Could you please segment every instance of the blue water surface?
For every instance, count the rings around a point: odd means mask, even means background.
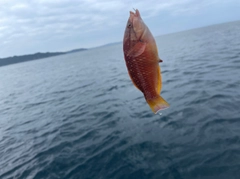
[[[161,66],[163,83],[162,94],[163,98],[167,100],[171,107],[163,111],[161,116],[153,114],[140,91],[135,88],[129,78],[123,57],[122,43],[92,49],[85,51],[28,62],[5,66],[0,68],[0,178],[5,179],[158,179],[240,179],[240,21],[233,22],[156,37],[160,58],[164,60]]]

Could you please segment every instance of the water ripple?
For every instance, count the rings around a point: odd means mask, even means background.
[[[41,178],[48,179],[63,178],[68,179],[83,178],[100,179],[111,178],[115,179],[130,178],[152,179],[161,178],[187,179],[198,178],[239,178],[240,167],[239,163],[240,131],[239,109],[240,103],[240,75],[239,66],[240,58],[239,21],[228,24],[224,24],[156,37],[160,55],[164,62],[160,64],[162,73],[162,90],[161,94],[170,104],[170,108],[163,111],[161,116],[152,113],[141,92],[135,88],[129,78],[123,56],[121,43],[113,45],[91,49],[87,51],[30,62],[1,67],[0,107],[0,178],[37,179]]]

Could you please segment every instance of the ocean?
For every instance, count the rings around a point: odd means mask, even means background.
[[[163,82],[161,96],[170,104],[170,108],[161,112],[161,115],[154,115],[147,104],[141,92],[134,87],[127,73],[121,43],[95,48],[85,51],[38,60],[0,67],[0,179],[7,179],[217,179],[240,179],[240,21],[234,22],[200,28],[156,37],[160,57],[163,61],[161,65],[162,77]]]

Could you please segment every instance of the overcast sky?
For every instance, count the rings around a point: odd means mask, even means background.
[[[185,30],[199,27],[231,21],[240,20],[240,0],[147,0],[143,1],[137,0],[0,0],[0,58],[10,56],[27,54],[39,52],[44,52],[65,51],[78,48],[88,48],[122,40],[125,27],[129,15],[129,11],[135,8],[139,9],[143,19],[155,36]]]

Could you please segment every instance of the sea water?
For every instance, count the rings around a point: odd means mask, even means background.
[[[217,25],[156,37],[160,57],[163,61],[161,65],[162,81],[162,89],[161,96],[170,104],[170,108],[163,111],[161,116],[153,114],[146,102],[141,92],[134,87],[128,75],[123,56],[122,43],[91,49],[86,51],[6,66],[0,68],[0,178],[5,179],[81,179],[209,179],[240,179],[240,21],[235,22]]]

